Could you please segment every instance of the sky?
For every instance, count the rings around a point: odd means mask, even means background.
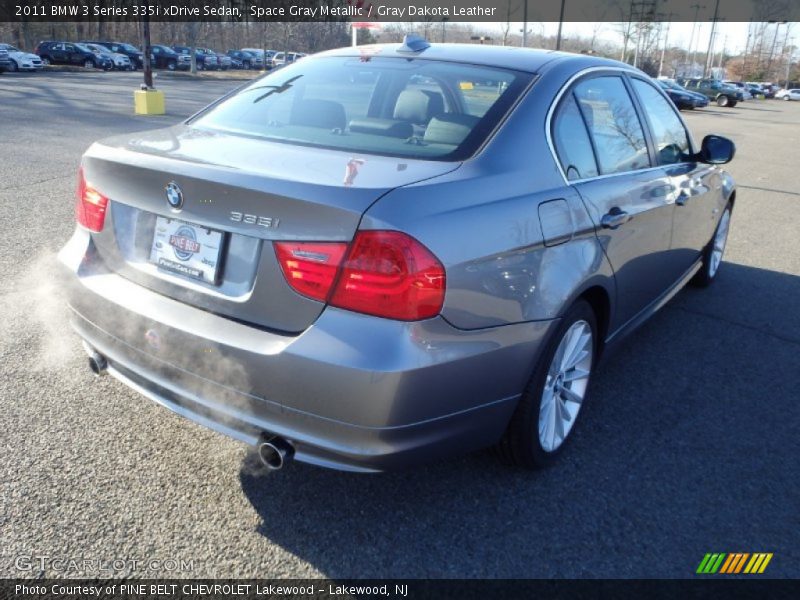
[[[743,52],[747,41],[749,22],[719,22],[717,28],[719,33],[715,46],[715,51],[719,52],[724,44],[727,52],[736,53]],[[668,45],[686,48],[692,35],[693,22],[671,22],[669,26]],[[561,35],[565,37],[576,36],[591,38],[598,23],[564,22]],[[698,50],[707,50],[711,29],[711,22],[698,22],[695,27],[693,47]],[[622,44],[622,38],[615,27],[616,23],[601,23],[597,35],[597,39]],[[558,22],[547,23],[529,23],[527,27],[535,33],[543,33],[547,35],[557,35]],[[789,23],[789,42],[794,38],[794,44],[800,44],[800,23]],[[779,30],[776,51],[780,53],[788,25],[781,24]],[[505,23],[475,23],[475,27],[483,27],[500,31]],[[512,31],[521,33],[522,23],[512,24]],[[768,39],[772,39],[771,29]]]

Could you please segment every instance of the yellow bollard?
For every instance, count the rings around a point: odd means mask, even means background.
[[[135,114],[148,115],[161,115],[165,114],[165,96],[163,91],[152,89],[146,90],[136,90],[134,94]]]

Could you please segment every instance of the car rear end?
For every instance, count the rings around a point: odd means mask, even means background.
[[[79,227],[59,256],[69,272],[68,290],[73,323],[95,364],[151,399],[202,424],[250,444],[269,437],[289,441],[299,459],[321,465],[361,471],[389,469],[486,446],[500,437],[527,378],[531,358],[553,323],[540,320],[503,328],[461,330],[442,317],[447,288],[446,267],[422,240],[390,226],[363,228],[364,215],[395,189],[425,185],[458,170],[462,162],[457,150],[490,132],[526,86],[529,75],[496,71],[514,84],[495,94],[501,107],[481,119],[468,120],[476,135],[409,146],[402,137],[384,137],[385,123],[362,118],[349,137],[337,134],[335,100],[292,99],[293,66],[257,82],[183,126],[95,143],[83,157],[75,206]],[[310,60],[302,78],[306,91],[323,77],[329,86],[315,93],[349,98],[348,110],[360,111],[371,82],[360,92],[334,69]],[[387,151],[362,153],[347,144],[377,144]],[[347,67],[364,65],[358,58],[347,58]],[[408,69],[404,59],[390,66]]]

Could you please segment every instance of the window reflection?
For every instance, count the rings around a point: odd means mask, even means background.
[[[643,130],[631,99],[620,76],[592,78],[577,85],[575,89],[575,95],[594,142],[601,173],[609,174],[651,167]]]

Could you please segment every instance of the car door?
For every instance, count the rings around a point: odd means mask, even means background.
[[[670,286],[672,269],[668,269],[673,207],[670,178],[659,168],[653,168],[645,131],[623,76],[618,72],[603,72],[592,74],[578,81],[562,99],[555,115],[552,134],[565,176],[581,196],[596,227],[597,235],[614,270],[617,290],[617,309],[613,318],[612,330],[628,322],[660,296]]]
[[[64,64],[68,62],[68,58],[66,52],[66,45],[63,43],[59,43],[53,45],[50,50],[51,60],[53,63],[60,64]]]
[[[74,44],[66,43],[63,44],[64,50],[64,62],[68,64],[83,64],[83,58]]]
[[[631,82],[650,131],[657,164],[661,166],[673,189],[675,203],[670,250],[674,278],[678,278],[692,266],[711,237],[721,210],[719,189],[721,185],[718,170],[711,165],[703,164],[692,159],[693,153],[689,135],[682,120],[670,103],[653,84],[641,77],[631,76]]]

